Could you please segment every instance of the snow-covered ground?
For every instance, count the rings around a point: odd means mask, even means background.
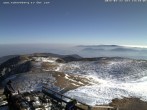
[[[14,87],[21,92],[31,91],[38,90],[42,90],[42,86],[45,84],[46,86],[53,87],[55,82],[57,81],[55,79],[51,74],[47,73],[43,72],[45,73],[34,73],[32,74],[24,73],[16,75],[14,75],[6,79],[4,83],[8,81],[9,79],[13,80],[14,85],[15,85]]]
[[[147,61],[139,60],[135,60],[119,58],[113,58],[111,59],[105,58],[95,61],[75,61],[67,63],[60,63],[56,62],[57,58],[52,58],[34,57],[35,61],[36,61],[36,65],[40,65],[40,63],[44,62],[57,65],[56,66],[56,68],[53,68],[52,71],[56,71],[61,72],[66,74],[64,77],[73,83],[71,84],[77,86],[84,85],[74,90],[71,90],[66,93],[65,94],[74,98],[82,102],[92,105],[108,104],[109,103],[115,98],[132,97],[137,97],[141,99],[142,100],[147,101]],[[28,91],[41,88],[42,84],[45,83],[51,83],[55,82],[57,80],[47,73],[44,73],[40,74],[25,74],[19,77],[19,74],[17,77],[17,81],[20,82],[24,82],[21,85],[22,91]],[[80,80],[78,84],[76,83],[73,82],[77,80],[70,79],[69,74],[76,75],[74,76],[79,75],[81,79],[81,81],[83,77],[87,79],[89,79],[87,85],[82,83]],[[43,71],[51,71],[47,69]]]
[[[76,99],[82,102],[92,105],[108,104],[109,103],[115,98],[132,97],[137,97],[144,101],[147,101],[147,62],[145,61],[140,61],[125,59],[121,60],[120,62],[120,60],[106,61],[100,63],[96,61],[88,62],[73,62],[69,63],[60,69],[62,71],[72,74],[81,74],[84,76],[89,77],[93,77],[93,79],[91,79],[100,83],[93,83],[92,85],[88,86],[83,86],[71,91],[67,92],[66,95]]]
[[[146,90],[147,82],[147,61],[140,60],[122,59],[115,58],[117,59],[110,59],[104,58],[99,61],[78,61],[66,63],[62,63],[58,64],[58,68],[54,70],[56,71],[63,72],[69,74],[80,75],[90,80],[89,84],[92,84],[90,85],[86,85],[70,91],[66,93],[66,95],[74,98],[82,102],[92,105],[107,104],[111,102],[113,98],[133,97],[137,97],[143,99],[141,100],[147,101],[147,88]],[[66,79],[69,79],[68,75],[64,75]]]
[[[33,57],[34,60],[38,62],[48,62],[52,63],[56,61],[58,58],[52,57]]]
[[[72,90],[66,93],[66,95],[76,99],[82,102],[92,105],[107,104],[111,102],[113,98],[118,98],[120,99],[124,97],[137,97],[142,99],[140,100],[147,101],[147,88],[146,90],[147,82],[147,76],[145,80],[141,82],[139,81],[127,83],[123,83],[108,81],[104,80],[104,81],[97,85],[88,86],[84,86],[74,90]],[[97,80],[99,80],[98,78]]]

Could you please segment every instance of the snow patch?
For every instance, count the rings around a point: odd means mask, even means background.
[[[78,100],[84,103],[85,103],[89,104],[93,106],[96,105],[108,104],[113,100],[111,99],[117,98],[122,99],[120,98],[127,97],[138,97],[142,99],[140,100],[147,101],[147,87],[146,89],[147,82],[146,77],[144,82],[123,83],[108,81],[104,81],[104,83],[103,84],[100,80],[101,84],[97,85],[87,86],[80,87],[74,90],[72,90],[66,93],[65,95],[69,96]]]
[[[69,79],[69,75],[67,74],[65,74],[65,79]]]
[[[70,83],[75,86],[80,86],[74,83]]]
[[[59,58],[49,57],[34,57],[32,58],[36,60],[34,61],[41,62],[47,62],[51,63],[56,62],[56,60]]]

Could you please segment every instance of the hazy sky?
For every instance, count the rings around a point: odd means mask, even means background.
[[[34,43],[71,44],[110,44],[133,45],[147,45],[147,3],[106,3],[105,0],[46,0],[50,2],[48,5],[5,5],[1,3],[6,0],[1,0],[0,7],[0,44],[19,44],[24,43],[22,44],[30,43],[28,44]],[[45,0],[39,0],[44,2]],[[18,1],[20,0],[15,0]]]

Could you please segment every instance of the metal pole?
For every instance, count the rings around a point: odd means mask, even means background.
[[[119,107],[117,107],[116,110],[119,110]]]
[[[89,106],[88,105],[88,110],[92,110],[93,109]]]

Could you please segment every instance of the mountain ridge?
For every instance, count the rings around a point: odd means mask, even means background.
[[[91,105],[100,104],[108,104],[111,100],[115,98],[130,97],[141,97],[141,100],[147,100],[147,96],[145,95],[147,92],[144,88],[146,84],[147,70],[147,60],[139,60],[127,58],[117,57],[104,57],[86,58],[82,58],[78,56],[74,55],[61,56],[59,55],[54,57],[53,54],[46,54],[36,53],[38,54],[24,55],[18,56],[10,59],[0,65],[1,83],[6,83],[11,78],[17,86],[21,91],[39,90],[44,84],[51,87],[56,88],[57,91],[64,91],[66,95],[76,99],[82,102],[87,103]],[[88,97],[88,100],[84,97]]]

